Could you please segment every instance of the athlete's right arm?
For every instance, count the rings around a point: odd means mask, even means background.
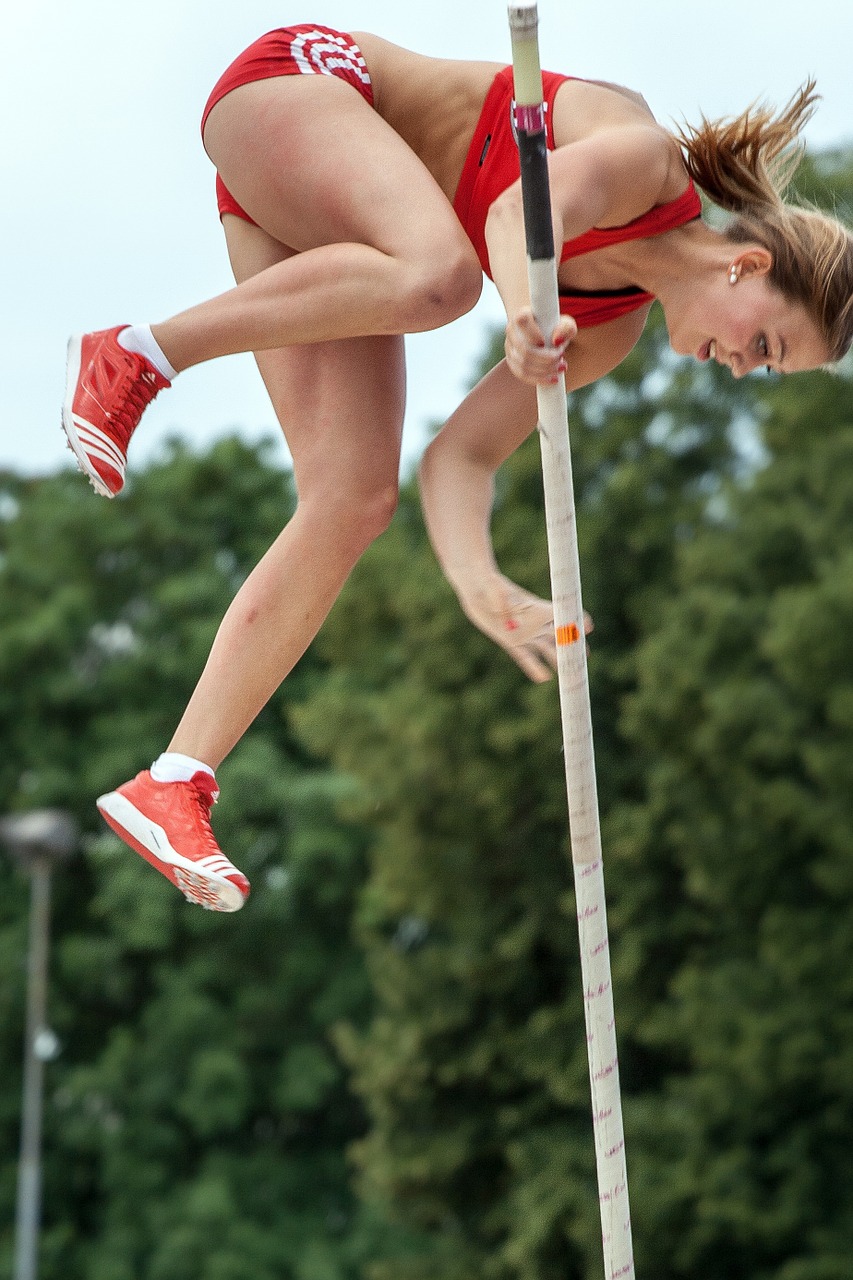
[[[484,578],[497,571],[490,535],[490,526],[495,474],[500,466],[535,429],[537,421],[536,391],[513,377],[504,361],[500,363],[477,384],[424,451],[419,470],[421,497],[428,530],[443,571],[461,599],[477,595]]]
[[[515,376],[530,385],[555,379],[565,369],[564,356],[566,344],[575,336],[575,324],[567,317],[561,317],[556,331],[545,338],[534,320],[530,303],[524,222],[520,183],[516,182],[492,203],[486,219],[485,235],[491,273],[507,314],[507,340],[505,349],[508,362]],[[555,206],[553,213],[555,227],[559,226],[560,210]]]
[[[623,225],[658,203],[671,180],[675,154],[671,138],[654,123],[644,122],[605,128],[548,153],[552,219],[557,247],[595,228]],[[515,376],[528,383],[545,382],[556,373],[567,342],[573,341],[573,323],[563,315],[554,334],[542,335],[530,312],[521,185],[517,180],[494,200],[486,217],[485,236],[492,275],[508,317],[506,355]]]

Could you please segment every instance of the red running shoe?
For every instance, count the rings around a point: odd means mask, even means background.
[[[117,336],[126,326],[121,325],[112,329],[71,337],[68,346],[67,380],[62,422],[70,446],[80,467],[98,493],[107,497],[115,497],[124,485],[128,444],[145,408],[161,390],[172,385],[143,356],[126,351],[117,343]]]
[[[211,910],[234,912],[242,907],[250,892],[249,881],[224,855],[217,844],[210,825],[210,810],[219,793],[213,776],[203,771],[197,771],[189,782],[157,783],[147,769],[116,790],[99,798],[96,804],[105,821],[125,842],[172,882],[189,901]]]

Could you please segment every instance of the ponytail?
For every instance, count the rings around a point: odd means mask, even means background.
[[[801,161],[803,150],[798,141],[800,133],[814,112],[819,98],[814,79],[809,79],[778,114],[765,104],[754,104],[737,117],[710,121],[703,117],[700,127],[686,125],[675,134],[684,152],[686,167],[697,185],[720,207],[734,213],[753,213],[781,206],[783,194]]]

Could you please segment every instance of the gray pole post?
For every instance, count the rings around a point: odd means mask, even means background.
[[[15,1280],[36,1280],[41,1209],[41,1149],[44,1060],[40,1052],[39,1037],[44,1035],[46,1023],[51,868],[48,857],[42,856],[33,860],[30,870],[31,887],[30,930],[27,967],[27,997],[21,1134],[16,1213]]]
[[[37,810],[0,819],[0,839],[30,878],[31,888],[27,966],[27,985],[21,1135],[17,1190],[14,1280],[37,1280],[41,1203],[42,1170],[41,1165],[44,1063],[57,1055],[57,1041],[47,1024],[47,999],[51,877],[53,864],[73,854],[78,839],[76,825],[71,815],[61,810]]]

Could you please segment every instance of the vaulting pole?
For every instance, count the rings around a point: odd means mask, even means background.
[[[634,1275],[630,1217],[595,770],[565,382],[561,376],[559,384],[537,387],[540,438],[557,654],[557,664],[578,923],[606,1280],[627,1280]],[[511,4],[508,9],[513,58],[516,125],[520,160],[531,304],[541,331],[549,341],[559,321],[559,301],[547,158],[547,138],[538,37],[537,0]]]

